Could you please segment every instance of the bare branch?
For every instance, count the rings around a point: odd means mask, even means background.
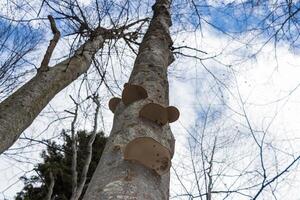
[[[98,99],[98,96],[93,96],[92,98],[94,102],[96,105],[96,109],[94,117],[94,125],[93,129],[91,133],[90,139],[87,145],[87,154],[81,174],[81,177],[80,182],[75,193],[72,194],[71,200],[78,200],[82,194],[85,184],[87,177],[88,170],[92,159],[92,147],[95,140],[97,131],[98,123],[98,116],[100,107],[100,103]]]
[[[71,200],[73,196],[76,193],[77,187],[78,172],[77,171],[77,136],[75,128],[75,124],[77,120],[78,114],[78,108],[79,104],[70,96],[75,105],[74,117],[71,123],[71,129],[72,151],[72,188],[72,195]]]
[[[48,68],[49,62],[60,37],[60,31],[57,29],[56,24],[54,18],[50,15],[49,14],[48,18],[50,22],[51,28],[52,31],[54,35],[52,40],[51,40],[49,45],[47,49],[41,64],[41,67],[37,70],[40,71],[48,71]]]

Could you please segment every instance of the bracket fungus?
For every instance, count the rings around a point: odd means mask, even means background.
[[[125,105],[128,105],[136,101],[147,98],[148,96],[147,92],[142,86],[136,85],[132,85],[127,83],[125,84],[124,85],[124,89],[122,93],[122,100]]]
[[[124,153],[124,160],[131,160],[136,161],[141,164],[149,168],[154,170],[160,175],[162,175],[169,171],[169,170],[171,166],[171,158],[170,151],[165,147],[151,137],[140,137],[131,141],[126,145]]]
[[[164,125],[169,122],[170,123],[174,122],[175,121],[179,118],[179,112],[177,108],[173,106],[167,107],[166,108],[158,104],[154,103],[148,103],[150,104],[146,104],[141,110],[140,109],[139,116],[155,122],[160,125]]]
[[[109,104],[109,109],[114,113],[116,108],[119,103],[120,103],[121,99],[117,97],[112,97],[114,98],[110,99]]]
[[[168,115],[168,119],[169,123],[175,122],[179,117],[180,114],[178,109],[177,108],[173,106],[170,106],[166,108],[167,110]]]

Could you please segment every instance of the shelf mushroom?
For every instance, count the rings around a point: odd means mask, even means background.
[[[129,142],[126,146],[124,152],[124,159],[127,160],[131,160],[136,161],[141,164],[149,168],[154,170],[160,175],[162,175],[168,172],[170,168],[171,164],[171,158],[170,151],[165,147],[151,137],[139,137]]]
[[[116,108],[119,103],[120,103],[121,99],[117,97],[112,97],[114,98],[110,99],[109,104],[109,109],[114,113]]]
[[[124,89],[122,93],[122,100],[125,105],[128,105],[136,101],[147,98],[148,96],[147,92],[142,86],[130,84],[126,83],[125,85],[124,83]]]
[[[154,103],[148,103],[150,104],[146,104],[141,110],[140,109],[139,116],[147,119],[157,123],[158,124],[162,126],[169,122],[170,123],[171,123],[175,121],[179,118],[179,112],[177,108],[173,106],[166,107],[166,108],[158,104]]]
[[[170,106],[166,108],[168,115],[168,119],[169,123],[175,122],[179,117],[180,114],[178,109],[177,108],[173,106]]]

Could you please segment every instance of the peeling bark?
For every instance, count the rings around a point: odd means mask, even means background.
[[[45,71],[39,71],[33,78],[14,93],[2,102],[0,104],[0,154],[11,146],[17,139],[20,135],[33,121],[42,110],[50,101],[54,96],[89,69],[92,59],[97,51],[103,47],[104,39],[101,35],[89,40],[78,49],[73,56],[59,63]]]
[[[135,199],[142,200],[165,200],[169,199],[169,182],[170,176],[169,172],[161,176],[151,169],[132,161],[125,161],[123,158],[123,151],[127,143],[138,137],[149,137],[153,138],[167,148],[172,156],[174,152],[174,145],[175,141],[169,126],[169,124],[162,126],[148,120],[139,117],[139,112],[143,106],[151,102],[159,103],[164,106],[168,106],[169,102],[169,96],[167,74],[167,68],[174,60],[170,47],[172,46],[172,41],[169,32],[169,28],[171,25],[171,20],[169,10],[170,4],[170,0],[157,0],[153,8],[154,14],[147,32],[142,42],[129,80],[129,84],[139,85],[145,88],[148,94],[148,98],[134,102],[127,106],[121,102],[116,106],[113,127],[109,139],[97,168],[90,183],[87,191],[83,199],[86,200],[107,200],[114,199],[131,200]]]

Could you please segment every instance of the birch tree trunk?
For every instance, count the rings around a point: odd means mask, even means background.
[[[170,175],[169,170],[165,175],[160,175],[153,170],[135,162],[124,160],[123,153],[125,146],[134,139],[140,137],[151,137],[168,149],[172,158],[174,151],[174,147],[175,141],[168,123],[162,126],[143,118],[139,117],[139,113],[143,106],[152,102],[167,106],[169,105],[168,92],[167,67],[173,62],[174,58],[170,49],[172,42],[169,31],[171,24],[171,19],[169,11],[170,4],[170,0],[157,0],[153,8],[154,14],[149,27],[142,42],[129,80],[129,84],[139,85],[146,89],[148,94],[148,98],[134,102],[127,106],[121,101],[116,108],[115,113],[112,130],[107,144],[83,200],[134,199],[143,200],[164,200],[169,199],[169,183]]]
[[[63,61],[52,67],[48,68],[48,70],[40,70],[33,78],[14,93],[2,102],[0,104],[0,154],[11,146],[17,140],[20,135],[33,121],[42,110],[50,101],[53,97],[78,77],[89,69],[92,59],[97,51],[103,46],[104,38],[101,35],[89,40],[78,49],[72,57]]]

